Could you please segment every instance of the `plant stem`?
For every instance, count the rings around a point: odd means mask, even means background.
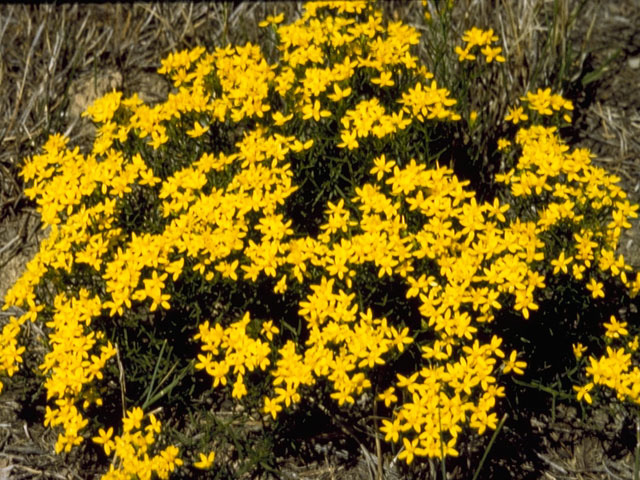
[[[487,447],[484,452],[477,469],[476,470],[472,479],[472,480],[476,480],[491,449],[495,440],[505,421],[508,415],[505,413],[500,421],[497,426]]]
[[[374,418],[375,438],[377,461],[377,480],[383,480],[383,473],[382,456],[380,439],[378,426],[377,403],[377,384],[374,391],[373,408]]]
[[[440,439],[441,459],[441,466],[442,480],[446,480],[446,470],[445,455],[442,434],[441,418],[440,411],[440,407],[438,407],[438,414]]]
[[[634,455],[634,471],[633,476],[634,480],[640,480],[640,416],[636,416],[636,445]]]

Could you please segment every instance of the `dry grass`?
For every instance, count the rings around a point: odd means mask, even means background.
[[[209,3],[138,4],[132,5],[12,5],[0,7],[0,128],[0,164],[3,176],[0,184],[1,214],[14,213],[20,201],[20,186],[16,178],[15,169],[21,158],[33,152],[49,132],[61,131],[80,143],[88,139],[77,137],[81,131],[75,95],[88,91],[87,102],[112,87],[141,92],[151,101],[162,98],[162,90],[157,91],[155,72],[161,59],[171,51],[200,45],[211,45],[258,40],[259,29],[255,28],[259,19],[278,8],[278,3],[245,2],[235,6],[229,3]],[[298,7],[290,2],[284,6],[290,13]]]
[[[523,0],[515,2],[510,0],[456,0],[453,4],[448,38],[444,41],[439,29],[427,28],[420,19],[422,13],[421,2],[384,1],[385,9],[389,15],[401,18],[421,31],[426,39],[419,46],[422,59],[439,80],[446,78],[463,78],[466,65],[460,64],[454,55],[441,56],[441,47],[451,49],[453,45],[460,44],[463,33],[474,26],[484,29],[492,28],[499,37],[507,62],[504,73],[494,69],[476,80],[468,96],[463,93],[459,107],[464,111],[475,110],[479,115],[480,121],[471,138],[461,132],[463,146],[472,144],[480,156],[472,160],[471,171],[481,170],[481,180],[475,187],[487,186],[497,167],[493,154],[497,138],[505,133],[495,127],[503,124],[507,108],[518,103],[522,95],[541,86],[550,86],[554,91],[572,97],[575,92],[566,92],[571,86],[580,84],[581,80],[591,73],[588,58],[595,20],[602,4],[602,0]],[[433,19],[439,18],[437,8],[442,8],[442,2],[428,1],[428,8]]]

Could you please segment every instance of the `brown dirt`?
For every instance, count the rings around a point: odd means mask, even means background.
[[[619,176],[624,189],[633,203],[640,203],[640,3],[631,0],[602,2],[588,48],[590,52],[588,60],[598,79],[585,88],[592,93],[578,111],[578,117],[575,123],[578,146],[589,148],[596,157],[594,162]],[[538,427],[545,435],[545,450],[537,454],[547,467],[539,478],[564,480],[633,479],[633,452],[628,449],[628,445],[635,445],[634,432],[639,419],[627,409],[601,410],[592,417],[582,421],[573,408],[563,408],[555,422],[548,418],[541,418]],[[623,233],[619,251],[635,269],[640,268],[640,219],[634,219],[631,228]],[[639,318],[636,310],[629,319]]]
[[[595,92],[576,123],[579,145],[589,148],[596,157],[596,163],[620,176],[622,186],[636,204],[640,201],[640,2],[630,1],[610,1],[603,4],[598,21],[594,25],[590,48],[592,52],[590,61],[595,69],[603,68],[601,78],[595,82]],[[621,242],[621,252],[634,267],[640,266],[640,223],[637,218],[632,228],[625,233]]]

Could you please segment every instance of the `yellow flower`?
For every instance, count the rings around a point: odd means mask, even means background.
[[[276,126],[281,126],[293,118],[293,114],[288,114],[290,115],[284,116],[281,112],[277,111],[272,114],[272,118]]]
[[[237,399],[241,399],[243,397],[247,394],[247,390],[243,380],[243,375],[239,375],[234,383],[232,391],[232,397]]]
[[[516,126],[520,121],[524,121],[528,120],[528,115],[524,113],[523,107],[516,107],[512,108],[509,108],[508,114],[504,117],[506,121],[511,121]]]
[[[499,138],[498,141],[497,147],[499,151],[503,151],[507,149],[512,145],[511,141],[505,138]]]
[[[204,453],[199,453],[199,461],[194,462],[193,466],[199,469],[205,470],[210,468],[214,461],[215,457],[215,453],[216,452],[212,451],[206,454]]]
[[[338,401],[338,405],[342,407],[345,403],[352,404],[355,402],[355,401],[353,397],[349,392],[348,390],[342,390],[335,392],[331,393],[330,397]]]
[[[398,455],[398,459],[404,459],[409,466],[412,462],[417,454],[418,456],[421,449],[418,448],[419,438],[415,438],[414,440],[410,440],[405,437],[402,439],[403,443],[403,449]]]
[[[201,136],[209,130],[209,126],[202,125],[201,123],[196,121],[194,125],[193,129],[189,130],[185,133],[192,138],[197,138]]]
[[[380,427],[381,432],[385,434],[385,441],[390,441],[397,442],[399,439],[399,435],[402,430],[397,418],[392,422],[388,420],[384,419],[382,420],[383,426]]]
[[[306,150],[310,149],[313,145],[314,143],[313,139],[310,139],[303,143],[298,140],[295,140],[293,144],[291,146],[291,150],[297,153]]]
[[[488,203],[484,205],[485,211],[492,217],[501,222],[506,222],[506,218],[503,214],[510,208],[508,202],[501,205],[498,199],[494,197],[493,203],[488,205]]]
[[[280,13],[279,15],[273,16],[274,15],[267,16],[265,20],[260,22],[258,26],[262,28],[266,27],[270,25],[276,25],[282,23],[284,20],[284,13]]]
[[[93,442],[102,445],[106,455],[110,455],[110,453],[114,445],[113,441],[110,439],[113,435],[113,428],[109,427],[106,431],[100,427],[98,436],[92,438]]]
[[[482,54],[484,55],[487,63],[491,63],[494,59],[498,62],[502,63],[505,62],[505,58],[501,55],[502,49],[501,47],[492,47],[487,45],[481,49]]]
[[[157,128],[154,128],[151,133],[152,141],[148,143],[156,150],[162,145],[166,143],[169,139],[166,133],[166,129],[162,126],[157,126]]]
[[[280,403],[284,401],[284,403],[288,408],[292,403],[296,403],[300,402],[301,397],[299,393],[297,392],[296,387],[288,383],[286,388],[275,388],[275,392],[279,395],[276,400]]]
[[[219,263],[215,266],[215,270],[219,271],[222,275],[223,278],[228,278],[236,282],[238,279],[237,273],[236,273],[239,262],[238,260],[234,260],[234,261],[230,263],[223,261]]]
[[[338,102],[344,98],[348,97],[352,92],[352,90],[349,86],[343,89],[336,83],[334,83],[334,93],[327,95],[327,97],[331,100],[335,102]]]
[[[587,385],[581,386],[573,386],[573,388],[577,393],[577,400],[579,401],[583,399],[589,404],[593,403],[592,402],[592,398],[589,392],[593,389],[594,385],[593,383],[588,383]]]
[[[388,407],[393,403],[397,401],[398,397],[394,394],[395,390],[395,388],[393,387],[389,387],[388,389],[378,395],[378,400],[384,401],[385,406]]]
[[[420,372],[416,372],[409,377],[406,377],[400,374],[397,374],[398,381],[397,385],[401,388],[405,388],[410,391],[415,384],[418,378]]]
[[[505,362],[505,366],[503,372],[504,374],[508,373],[512,371],[517,374],[520,375],[524,374],[523,368],[526,368],[527,363],[523,361],[517,361],[517,351],[513,350],[510,355],[509,360]]]
[[[379,87],[392,86],[396,83],[391,79],[392,75],[392,71],[385,71],[387,72],[382,72],[379,77],[373,78],[371,81],[372,83],[381,86]]]
[[[123,428],[126,433],[130,432],[135,429],[139,429],[144,416],[143,410],[139,407],[134,407],[132,410],[128,411],[123,419]]]
[[[604,298],[605,296],[602,283],[597,281],[595,278],[591,278],[589,282],[586,286],[589,291],[590,291],[593,298],[595,299],[601,297],[599,298]]]
[[[270,414],[275,421],[278,413],[282,410],[282,406],[278,404],[276,399],[271,399],[267,397],[264,397],[264,405],[263,409],[264,413]]]
[[[150,310],[152,312],[156,310],[158,306],[162,306],[165,309],[169,309],[170,305],[168,301],[171,295],[162,293],[165,286],[164,279],[165,281],[168,275],[166,272],[159,276],[157,272],[153,271],[151,279],[143,279],[144,289],[139,289],[131,297],[136,300],[144,300],[145,298],[149,298],[153,301]]]
[[[461,46],[456,46],[454,50],[455,52],[458,56],[458,60],[459,62],[468,61],[472,61],[476,59],[476,56],[470,53],[470,48],[468,45],[464,50]]]
[[[161,432],[161,425],[160,421],[158,421],[154,414],[150,414],[149,418],[150,424],[145,427],[145,430],[151,432],[158,434]]]
[[[618,322],[614,315],[611,315],[610,319],[610,323],[604,323],[606,330],[605,336],[608,338],[613,339],[628,335],[627,322]]]
[[[580,359],[583,355],[587,348],[586,346],[582,345],[582,343],[576,343],[572,345],[573,352],[576,359]]]
[[[118,92],[114,90],[110,93],[108,93],[98,99],[82,113],[83,117],[89,117],[96,123],[105,123],[111,120],[120,105],[122,96],[122,92]]]
[[[377,180],[381,180],[384,175],[391,172],[393,168],[396,164],[396,162],[392,160],[387,161],[386,157],[383,153],[382,155],[378,157],[373,160],[375,166],[370,170],[370,173],[376,175]]]
[[[498,40],[498,36],[494,35],[493,28],[485,31],[476,27],[472,27],[470,30],[465,31],[462,40],[471,46],[477,45],[482,46],[487,45]]]
[[[355,130],[351,131],[347,130],[341,131],[341,136],[342,142],[337,145],[340,148],[347,148],[351,150],[358,148],[359,144],[357,140],[357,131]]]
[[[397,348],[401,352],[403,352],[405,348],[405,344],[410,344],[414,342],[413,338],[409,336],[409,329],[410,328],[406,327],[399,332],[392,325],[391,329],[391,334],[393,338],[393,343]]]
[[[568,266],[574,258],[570,257],[565,258],[565,253],[563,250],[560,255],[557,259],[551,260],[551,264],[554,268],[552,273],[557,274],[561,271],[566,274],[568,271]]]
[[[320,101],[316,99],[314,104],[308,103],[302,106],[303,119],[307,120],[313,118],[317,123],[321,118],[325,118],[331,116],[331,112],[327,110],[321,110],[321,105]]]
[[[264,322],[261,329],[261,334],[265,335],[269,341],[273,340],[273,335],[279,333],[279,331],[278,327],[274,326],[272,320],[267,320],[269,321]]]
[[[551,89],[549,88],[543,89],[539,88],[535,94],[531,92],[527,92],[526,96],[522,97],[522,100],[529,102],[529,108],[536,111],[542,115],[553,115],[552,104],[552,98]]]

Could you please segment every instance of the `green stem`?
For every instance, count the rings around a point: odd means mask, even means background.
[[[158,371],[159,366],[162,358],[165,347],[167,342],[166,343],[166,339],[162,344],[154,370],[152,376],[147,393],[145,400],[144,405],[149,405],[149,400],[152,394],[154,388],[154,384]]]
[[[513,377],[512,380],[516,385],[523,386],[536,389],[547,393],[551,395],[562,399],[569,400],[574,398],[572,395],[550,388],[540,384],[535,383],[531,383],[519,380]]]
[[[640,416],[636,416],[636,445],[634,457],[634,472],[633,476],[634,480],[640,480]]]
[[[484,452],[477,469],[476,470],[472,479],[472,480],[476,480],[491,449],[496,439],[498,434],[502,427],[508,415],[505,413],[502,418],[498,424],[496,429],[493,434],[487,447]]]
[[[442,480],[446,480],[446,469],[445,456],[442,432],[441,419],[440,411],[440,407],[438,405],[438,414],[440,439],[441,461],[441,466]]]

